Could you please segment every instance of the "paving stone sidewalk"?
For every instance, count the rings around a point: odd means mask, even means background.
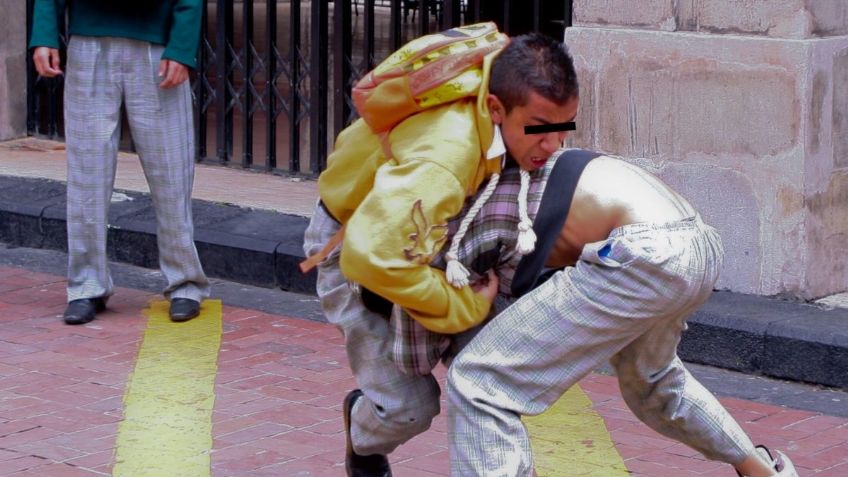
[[[217,166],[198,165],[196,172],[193,208],[196,244],[205,270],[209,277],[314,295],[316,273],[302,274],[297,265],[303,260],[302,237],[317,197],[317,182]],[[694,315],[679,350],[683,360],[745,372],[848,389],[848,295],[834,295],[817,304],[805,303],[728,292],[714,293],[709,302]],[[62,142],[26,138],[0,143],[0,242],[12,246],[66,251],[65,154]],[[116,189],[110,209],[108,256],[113,260],[155,269],[158,263],[153,207],[137,157],[122,152],[117,160]]]
[[[108,311],[86,326],[65,326],[59,317],[65,305],[65,277],[14,267],[0,267],[0,476],[34,476],[65,477],[111,475],[116,437],[122,416],[124,388],[135,363],[146,320],[140,311],[161,297],[148,291],[120,288],[110,302]],[[340,403],[346,391],[354,386],[338,332],[328,324],[233,306],[223,303],[223,331],[216,383],[213,422],[212,476],[344,476],[342,456],[344,443]],[[757,442],[789,451],[803,476],[840,477],[848,476],[848,418],[734,398],[721,399]],[[733,476],[731,468],[706,461],[693,451],[661,437],[637,421],[623,403],[614,378],[594,373],[580,383],[605,423],[628,469],[636,476]],[[431,430],[400,448],[392,457],[396,475],[403,477],[428,477],[448,475],[445,419],[440,415]]]

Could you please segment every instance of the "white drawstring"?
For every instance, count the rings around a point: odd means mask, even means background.
[[[470,273],[457,258],[460,245],[471,223],[493,193],[500,179],[500,174],[494,173],[491,177],[486,187],[478,197],[463,219],[458,230],[452,239],[450,247],[445,257],[447,261],[446,266],[446,278],[450,284],[456,288],[462,288],[469,284]],[[528,200],[530,181],[530,172],[520,169],[520,185],[518,197],[518,211],[519,215],[518,234],[516,246],[516,251],[523,256],[534,251],[537,238],[532,226],[533,225],[528,213]],[[496,124],[496,136],[500,136],[500,129]]]
[[[528,171],[520,169],[520,186],[518,198],[518,209],[520,221],[517,228],[519,232],[515,250],[522,255],[526,255],[534,251],[537,238],[532,227],[533,223],[528,214],[528,206],[527,201],[529,190],[530,175]]]
[[[446,277],[449,283],[456,288],[462,288],[468,284],[470,273],[458,260],[458,251],[462,240],[474,218],[495,190],[501,174],[494,173],[491,177],[485,189],[475,201],[473,205],[463,219],[458,230],[453,238],[448,252],[446,256],[447,263],[446,268]]]

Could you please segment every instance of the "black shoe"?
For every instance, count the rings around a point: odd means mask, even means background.
[[[88,323],[94,319],[96,312],[105,310],[105,302],[103,298],[88,298],[84,299],[78,299],[70,301],[64,313],[63,318],[65,323],[71,325],[76,325]]]
[[[182,322],[187,321],[199,315],[200,303],[197,301],[186,298],[175,298],[171,300],[169,314],[171,321],[178,322]]]
[[[391,471],[387,457],[379,454],[375,454],[364,456],[355,453],[353,450],[350,433],[350,418],[351,412],[355,403],[363,394],[361,390],[356,389],[348,393],[344,400],[343,405],[344,426],[346,438],[346,453],[345,464],[346,472],[348,477],[392,477]]]

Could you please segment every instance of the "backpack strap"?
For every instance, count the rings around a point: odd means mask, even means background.
[[[602,154],[580,149],[568,149],[559,156],[548,180],[533,226],[537,239],[535,250],[522,258],[517,267],[511,286],[512,297],[517,298],[538,286],[545,262],[565,223],[580,176],[588,163]]]
[[[343,224],[327,242],[321,250],[315,254],[307,258],[299,263],[299,267],[302,273],[306,274],[314,268],[331,254],[335,248],[340,246],[344,237],[345,226]]]

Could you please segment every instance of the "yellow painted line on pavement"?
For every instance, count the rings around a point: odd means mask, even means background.
[[[112,474],[116,477],[207,477],[211,475],[212,415],[214,400],[214,386],[222,329],[221,300],[204,300],[200,315],[187,322],[174,324],[168,317],[168,301],[154,301],[145,312],[148,322],[134,370],[129,380],[124,398],[124,419],[119,425],[115,463]]]
[[[592,409],[592,402],[579,386],[574,386],[549,410],[537,416],[527,416],[523,420],[529,431],[534,457],[535,468],[539,477],[563,477],[567,476],[594,477],[626,477],[630,475],[608,432],[602,417]]]

